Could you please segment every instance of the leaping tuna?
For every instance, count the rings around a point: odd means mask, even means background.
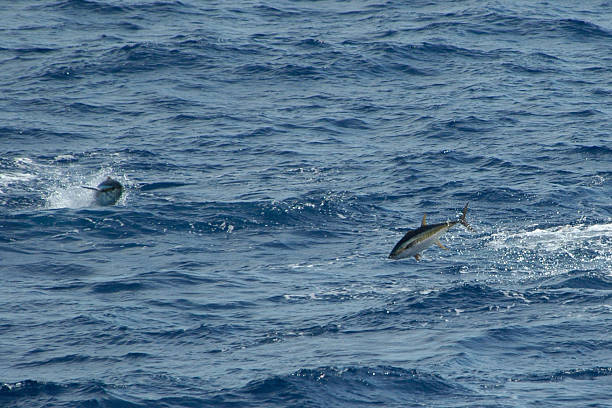
[[[95,191],[95,203],[101,206],[107,206],[114,205],[118,201],[122,194],[123,190],[123,186],[119,182],[115,180],[110,177],[106,177],[108,178],[96,187],[85,186],[81,186],[81,187]]]
[[[441,249],[449,250],[439,241],[439,237],[457,223],[464,225],[468,230],[473,231],[473,228],[466,222],[466,216],[469,202],[463,207],[462,216],[456,221],[450,221],[429,225],[426,224],[426,214],[424,214],[420,227],[416,229],[408,231],[400,241],[395,246],[389,255],[390,259],[400,259],[414,256],[418,262],[421,258],[421,253],[435,242]]]

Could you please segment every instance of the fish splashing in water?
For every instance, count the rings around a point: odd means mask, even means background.
[[[81,186],[81,187],[95,191],[94,199],[96,204],[102,206],[107,206],[114,205],[118,201],[121,196],[123,192],[123,186],[119,182],[115,180],[108,176],[107,179],[101,183],[96,187],[85,186]]]

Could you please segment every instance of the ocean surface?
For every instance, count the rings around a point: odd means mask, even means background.
[[[0,5],[0,407],[612,407],[612,3],[608,1],[380,1],[16,0]],[[440,239],[449,250],[431,246],[421,259],[388,260],[389,252],[406,231],[418,227],[425,212],[430,223],[457,220],[466,201],[472,232],[458,224]],[[91,189],[110,175],[125,185],[125,193],[114,207],[95,206]]]

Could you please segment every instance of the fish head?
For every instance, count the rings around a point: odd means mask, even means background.
[[[426,227],[422,227],[417,229],[407,231],[403,237],[394,247],[388,257],[391,259],[401,259],[413,256],[416,253],[411,250],[419,236],[420,232]]]
[[[114,205],[118,201],[122,194],[123,190],[123,186],[117,181],[107,176],[107,179],[98,185],[95,197],[96,204],[103,206]]]
[[[106,191],[115,189],[122,190],[123,186],[119,182],[115,180],[110,177],[106,177],[108,178],[97,186],[98,190],[102,191]]]

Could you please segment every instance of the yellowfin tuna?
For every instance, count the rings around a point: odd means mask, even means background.
[[[417,261],[421,259],[421,252],[436,243],[441,249],[448,249],[439,241],[439,237],[457,223],[460,223],[473,232],[473,228],[466,222],[466,215],[469,203],[466,203],[459,220],[450,222],[451,221],[429,225],[426,224],[426,214],[424,214],[421,225],[419,228],[407,232],[404,236],[395,246],[389,255],[390,259],[400,259],[414,256]]]

